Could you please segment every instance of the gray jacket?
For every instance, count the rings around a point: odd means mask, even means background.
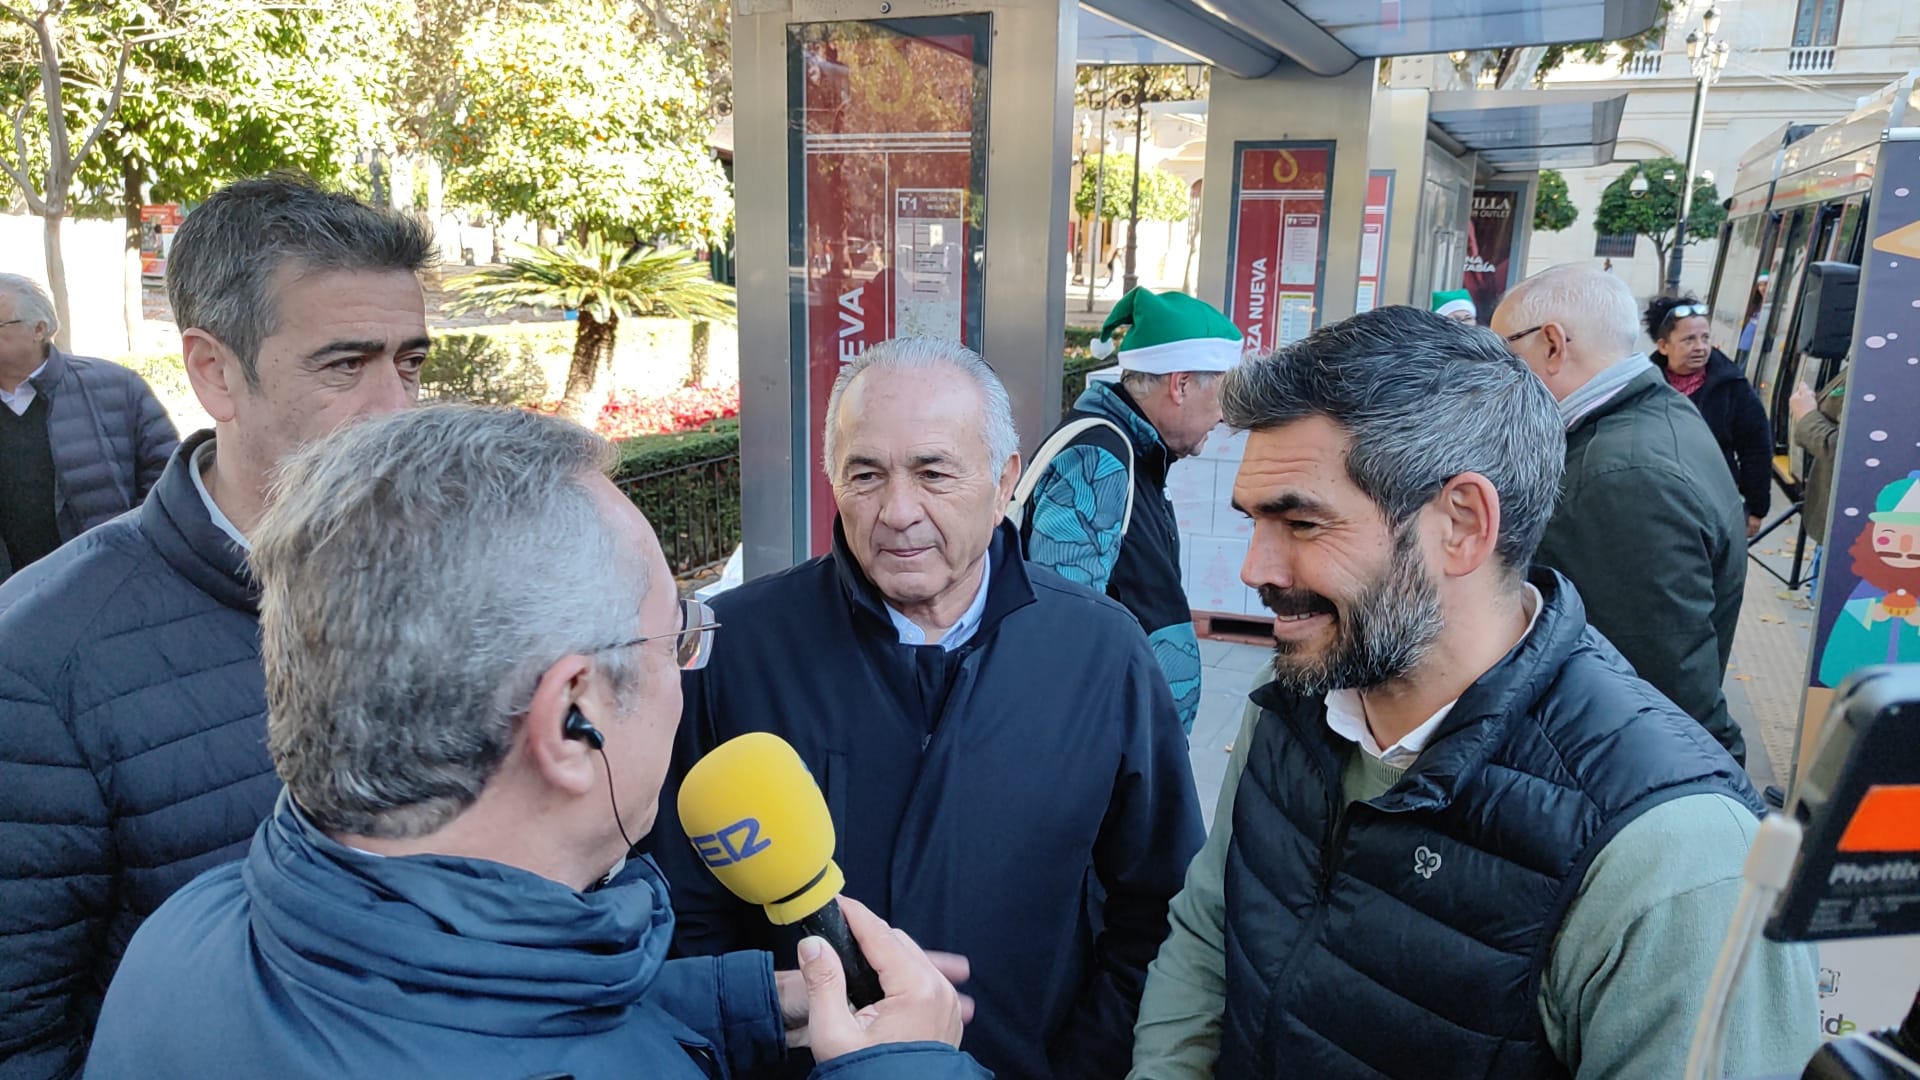
[[[48,434],[54,462],[56,518],[63,543],[141,503],[158,479],[179,441],[177,431],[155,395],[139,374],[114,362],[65,354],[56,348],[50,351],[45,368],[30,380],[38,395],[48,399]],[[15,569],[0,543],[0,581]]]

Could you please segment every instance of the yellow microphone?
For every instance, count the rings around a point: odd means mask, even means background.
[[[799,925],[804,935],[822,937],[841,958],[851,1004],[859,1009],[884,997],[878,978],[859,949],[835,899],[845,886],[844,875],[832,858],[835,848],[834,826],[818,784],[790,744],[773,733],[755,732],[732,738],[706,755],[688,772],[677,799],[680,822],[697,854],[727,889],[746,902],[762,906],[774,925]]]

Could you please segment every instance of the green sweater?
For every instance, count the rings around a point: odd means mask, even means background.
[[[1578,1080],[1646,1080],[1682,1076],[1694,1024],[1742,885],[1744,859],[1759,824],[1747,809],[1720,795],[1695,795],[1675,799],[1646,812],[1622,829],[1597,855],[1554,941],[1538,1005],[1550,1045]],[[1224,997],[1224,873],[1235,793],[1261,712],[1249,704],[1220,792],[1214,827],[1170,907],[1170,935],[1151,965],[1135,1031],[1132,1077],[1154,1080],[1211,1076],[1218,1053]],[[1818,1047],[1817,963],[1814,946],[1761,943],[1733,996],[1725,1068],[1729,1078],[1799,1072]],[[1350,802],[1376,798],[1398,783],[1403,773],[1356,750],[1343,774],[1343,794]]]

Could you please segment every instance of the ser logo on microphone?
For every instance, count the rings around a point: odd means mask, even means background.
[[[761,825],[756,818],[745,818],[714,833],[690,838],[697,852],[709,867],[720,868],[735,864],[769,848],[772,840],[760,837]]]

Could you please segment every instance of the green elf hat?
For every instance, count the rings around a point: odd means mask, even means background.
[[[1093,356],[1102,360],[1116,353],[1113,337],[1118,327],[1131,326],[1117,350],[1119,366],[1125,371],[1159,374],[1226,371],[1236,366],[1243,357],[1242,332],[1212,306],[1179,292],[1156,293],[1137,287],[1120,299],[1103,325],[1101,338],[1089,344]]]
[[[1869,519],[1877,523],[1912,526],[1920,525],[1920,471],[1912,473],[1905,479],[1888,484],[1879,494],[1876,500],[1876,511],[1869,514]]]
[[[1457,312],[1463,312],[1471,316],[1477,317],[1477,312],[1470,293],[1466,290],[1435,291],[1432,295],[1432,311],[1440,316],[1450,316]]]

